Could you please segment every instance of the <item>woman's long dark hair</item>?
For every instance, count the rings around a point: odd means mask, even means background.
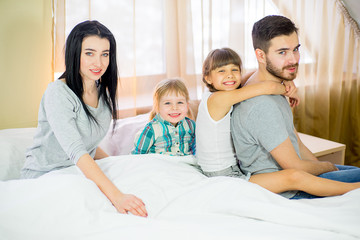
[[[66,40],[65,55],[65,62],[66,70],[58,79],[65,78],[67,86],[75,93],[80,100],[85,111],[88,117],[96,123],[98,122],[91,113],[82,98],[84,91],[82,78],[80,74],[80,60],[83,38],[90,36],[96,36],[108,39],[110,44],[110,51],[109,55],[110,59],[108,68],[99,81],[99,100],[102,96],[104,100],[111,111],[114,120],[117,118],[117,107],[116,96],[118,80],[118,72],[116,56],[116,42],[114,37],[110,30],[97,21],[85,21],[80,23],[73,28]],[[114,129],[116,121],[114,121],[113,129]]]

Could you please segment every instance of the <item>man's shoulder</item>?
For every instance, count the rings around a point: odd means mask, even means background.
[[[269,108],[273,107],[277,105],[277,99],[282,96],[278,95],[261,95],[243,101],[235,105],[234,106],[234,111],[248,111],[253,109],[264,108]]]

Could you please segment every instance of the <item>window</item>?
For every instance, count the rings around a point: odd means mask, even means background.
[[[182,77],[185,81],[192,99],[200,99],[204,88],[201,78],[202,64],[209,51],[215,48],[229,47],[238,52],[243,61],[243,68],[248,69],[253,69],[257,67],[257,63],[252,45],[251,34],[253,23],[264,16],[272,14],[279,14],[279,9],[269,0],[190,0],[186,1],[152,0],[55,0],[55,7],[60,2],[65,6],[62,14],[55,14],[55,29],[64,28],[64,40],[71,30],[77,23],[89,19],[98,20],[110,29],[116,38],[118,50],[117,54],[120,77],[119,98],[119,106],[122,110],[151,105],[152,99],[152,91],[157,82],[166,78],[175,77]],[[312,59],[302,46],[302,60],[309,61]],[[58,72],[64,71],[58,68]],[[63,22],[64,26],[59,25]]]
[[[242,58],[245,69],[252,69],[257,67],[257,63],[253,49],[251,35],[252,27],[255,22],[264,16],[269,15],[280,14],[275,5],[270,1],[265,0],[261,1],[248,0],[242,1],[226,1],[220,0],[198,1],[191,1],[193,24],[194,54],[196,62],[196,73],[201,75],[202,63],[209,51],[216,48],[229,47],[237,51]]]
[[[90,19],[99,21],[109,28],[114,35],[117,42],[118,54],[118,62],[121,77],[131,77],[135,75],[140,76],[165,74],[164,44],[164,15],[163,0],[120,0],[109,0],[105,1],[101,0],[67,0],[65,4],[66,8],[66,36],[77,23]]]

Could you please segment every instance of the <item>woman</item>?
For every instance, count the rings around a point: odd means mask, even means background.
[[[135,196],[122,193],[105,175],[94,160],[109,156],[98,146],[108,130],[111,121],[111,117],[115,119],[117,110],[116,103],[116,93],[118,77],[116,57],[116,44],[113,34],[103,25],[96,21],[85,21],[74,27],[66,40],[65,61],[66,70],[59,79],[50,84],[44,94],[40,104],[38,126],[33,146],[27,150],[25,166],[22,170],[22,178],[35,178],[51,171],[75,165],[83,172],[86,177],[95,182],[120,213],[130,212],[135,215],[142,216],[147,216],[144,203]]]

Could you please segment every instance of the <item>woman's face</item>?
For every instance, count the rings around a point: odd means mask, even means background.
[[[109,40],[105,38],[101,38],[97,36],[89,36],[84,38],[82,44],[81,54],[80,61],[80,74],[83,81],[95,81],[99,79],[106,71],[109,64],[110,59],[109,61],[110,45]]]

